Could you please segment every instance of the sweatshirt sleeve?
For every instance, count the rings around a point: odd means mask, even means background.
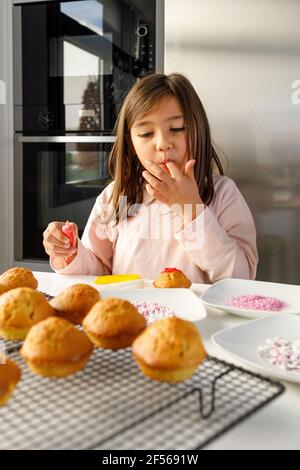
[[[190,224],[175,234],[177,240],[199,268],[207,274],[208,279],[212,283],[224,278],[255,279],[258,259],[256,244],[256,232],[254,223],[251,213],[245,200],[233,181],[226,177],[220,177],[215,187],[215,196],[212,204],[208,207]]]
[[[61,270],[57,270],[50,264],[54,271],[61,274],[99,275],[108,275],[112,273],[112,268],[113,254],[116,235],[116,230],[111,225],[111,223],[103,224],[99,223],[99,217],[103,212],[107,210],[109,198],[112,191],[112,182],[104,190],[97,199],[89,217],[81,240],[78,238],[78,249],[77,254],[73,261],[67,266]]]

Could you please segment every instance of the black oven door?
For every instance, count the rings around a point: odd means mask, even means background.
[[[15,145],[16,150],[15,159],[15,259],[23,261],[48,259],[42,244],[43,232],[49,223],[55,220],[64,221],[69,220],[77,223],[81,235],[96,198],[103,190],[111,180],[108,171],[108,155],[115,137],[109,136],[24,136],[17,135]]]
[[[155,70],[155,40],[156,0],[77,0],[75,1],[43,1],[36,3],[26,3],[14,6],[14,83],[15,131],[20,132],[60,134],[66,132],[111,132],[113,128],[120,103],[137,78]]]

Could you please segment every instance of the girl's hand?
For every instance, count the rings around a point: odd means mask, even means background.
[[[166,164],[171,174],[165,171],[157,164],[146,159],[145,164],[148,171],[143,171],[143,176],[148,183],[146,186],[147,193],[161,202],[170,206],[176,205],[180,212],[184,217],[185,225],[192,221],[204,209],[204,205],[199,193],[198,187],[194,175],[194,168],[195,160],[188,160],[185,166],[183,173],[174,162],[168,162]],[[201,211],[197,210],[196,205],[201,205]],[[193,210],[185,210],[184,205],[189,205],[188,208]],[[187,213],[191,213],[188,218]]]
[[[75,223],[55,222],[51,222],[46,229],[43,234],[43,243],[46,253],[50,256],[52,264],[55,269],[62,269],[72,262],[75,257],[77,253],[77,246],[78,228]],[[65,225],[69,225],[68,226],[69,233],[72,229],[74,235],[73,240],[70,240],[70,235],[68,236],[64,235],[62,229],[66,229]]]

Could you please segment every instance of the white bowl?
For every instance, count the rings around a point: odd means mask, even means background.
[[[199,298],[189,289],[178,288],[174,288],[170,289],[157,289],[117,290],[100,290],[102,298],[115,297],[128,300],[128,301],[145,302],[157,302],[175,312],[176,316],[189,321],[194,322],[201,320],[206,317],[206,310]]]
[[[201,299],[205,304],[211,307],[223,310],[230,313],[250,319],[269,317],[275,315],[300,314],[300,286],[267,282],[236,279],[225,279],[215,283],[211,286],[202,294]],[[234,307],[226,304],[226,299],[235,296],[247,295],[254,294],[273,297],[284,302],[288,305],[285,309],[278,311],[251,310]]]
[[[277,366],[269,364],[260,356],[259,347],[263,345],[268,338],[273,339],[278,336],[291,341],[300,340],[300,316],[296,315],[281,315],[249,322],[215,333],[211,338],[212,342],[219,348],[240,363],[248,365],[251,369],[268,376],[273,377],[292,382],[300,383],[300,372],[292,372],[283,370]]]

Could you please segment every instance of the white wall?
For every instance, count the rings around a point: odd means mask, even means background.
[[[166,40],[165,66],[166,72],[182,72],[191,80],[204,104],[211,125],[213,140],[220,157],[224,152],[228,159],[222,159],[228,175],[233,177],[246,198],[254,216],[257,229],[260,258],[258,270],[258,279],[300,284],[300,135],[299,131],[300,115],[300,102],[294,103],[292,83],[300,79],[299,55],[300,51],[300,0],[165,0],[165,28]]]
[[[13,210],[12,167],[13,146],[12,133],[12,79],[11,68],[12,46],[11,35],[12,31],[11,26],[11,15],[10,0],[1,0],[0,5],[0,79],[1,83],[0,88],[0,272],[13,265],[13,232],[12,228]]]

